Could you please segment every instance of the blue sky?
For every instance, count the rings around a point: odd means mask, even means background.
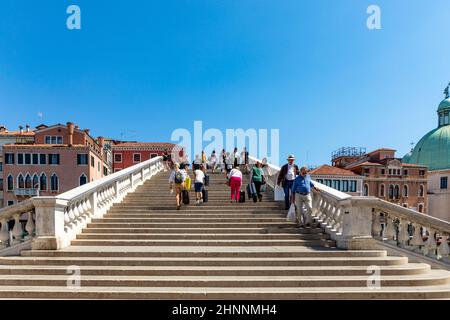
[[[342,146],[360,146],[369,148],[390,147],[397,149],[399,157],[408,151],[410,142],[416,142],[437,124],[436,108],[443,97],[442,92],[450,77],[450,48],[449,33],[450,2],[446,0],[421,1],[417,0],[183,0],[146,1],[56,0],[1,0],[0,5],[0,122],[12,129],[19,125],[73,121],[85,128],[90,128],[93,135],[145,141],[169,141],[173,130],[179,128],[192,129],[194,120],[202,120],[204,128],[253,128],[280,129],[280,158],[291,152],[297,156],[299,163],[310,165],[328,163],[332,151]],[[71,31],[66,28],[66,8],[72,4],[80,5],[82,13],[82,30]],[[366,28],[367,6],[377,4],[381,8],[382,30],[370,30]]]

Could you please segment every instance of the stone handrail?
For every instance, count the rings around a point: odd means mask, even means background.
[[[69,246],[71,242],[92,219],[102,217],[113,204],[121,201],[129,192],[133,192],[136,188],[164,168],[162,157],[156,157],[82,186],[78,187],[54,197],[36,197],[20,203],[0,210],[0,221],[2,225],[0,229],[0,241],[3,248],[33,238],[32,249],[57,249]],[[9,232],[7,222],[13,218],[15,222],[14,228]],[[25,229],[20,221],[24,214],[27,215]]]
[[[448,263],[450,263],[449,250],[450,223],[430,216],[374,197],[352,196],[314,181],[314,185],[318,188],[319,192],[313,191],[313,217],[336,242],[338,247],[349,249],[371,249],[377,247],[377,240]],[[250,166],[258,161],[264,164],[263,169],[269,186],[274,189],[280,168],[250,156]]]

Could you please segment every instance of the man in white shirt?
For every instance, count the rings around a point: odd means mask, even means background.
[[[204,184],[205,174],[204,172],[205,168],[203,164],[200,167],[200,169],[195,170],[195,178],[194,185],[196,196],[196,203],[198,204],[203,203],[203,201],[202,191]]]
[[[290,205],[290,197],[292,192],[292,188],[295,178],[299,174],[299,170],[298,166],[294,164],[295,158],[293,155],[289,155],[287,161],[289,162],[283,166],[280,171],[277,180],[277,184],[280,185],[284,188],[285,198],[285,209],[288,210]]]

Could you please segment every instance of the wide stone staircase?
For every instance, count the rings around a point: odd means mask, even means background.
[[[280,203],[274,201],[269,192],[264,193],[263,201],[256,203],[247,199],[245,203],[230,203],[229,191],[223,174],[211,174],[208,203],[196,205],[194,190],[190,192],[191,204],[176,210],[174,196],[169,193],[167,173],[160,173],[127,196],[122,203],[114,205],[102,219],[94,219],[68,248],[56,251],[36,250],[23,251],[20,257],[0,257],[0,298],[27,298],[64,299],[69,298],[124,299],[443,299],[450,299],[450,272],[442,270],[432,270],[429,265],[421,263],[409,263],[406,257],[390,256],[383,250],[370,250],[348,251],[335,248],[335,242],[317,225],[307,228],[299,228],[294,224],[285,221],[285,214]],[[380,271],[379,286],[372,281],[374,268]],[[78,269],[80,277],[79,287],[73,280],[73,271]]]

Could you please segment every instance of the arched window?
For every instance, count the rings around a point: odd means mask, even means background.
[[[383,183],[380,187],[380,191],[379,196],[381,197],[385,197],[385,186]]]
[[[79,181],[79,185],[81,186],[87,183],[87,177],[84,173],[80,176]]]
[[[28,173],[25,178],[25,188],[27,189],[31,189],[32,185],[32,182],[31,177]]]
[[[54,173],[51,177],[51,191],[53,192],[57,192],[59,189],[59,179],[57,175],[55,174]]]
[[[32,188],[34,189],[38,189],[39,187],[39,179],[37,175],[35,174],[33,175],[32,184]]]
[[[40,177],[40,191],[47,191],[47,178],[45,174],[43,172]]]
[[[14,179],[12,175],[9,175],[7,179],[7,191],[13,191],[14,187]]]
[[[396,185],[394,190],[395,198],[395,199],[399,199],[400,197],[400,189],[399,185]]]
[[[424,186],[422,185],[420,185],[419,190],[419,197],[423,197],[424,195]]]
[[[391,185],[389,187],[389,199],[393,199],[394,197],[394,187],[395,186]]]
[[[369,196],[369,188],[368,184],[364,184],[364,188],[363,193],[364,196]]]
[[[18,178],[17,179],[18,188],[20,189],[24,189],[25,185],[25,183],[24,178],[22,174],[19,174]]]
[[[403,187],[403,197],[408,197],[408,187],[409,186],[405,185]]]

